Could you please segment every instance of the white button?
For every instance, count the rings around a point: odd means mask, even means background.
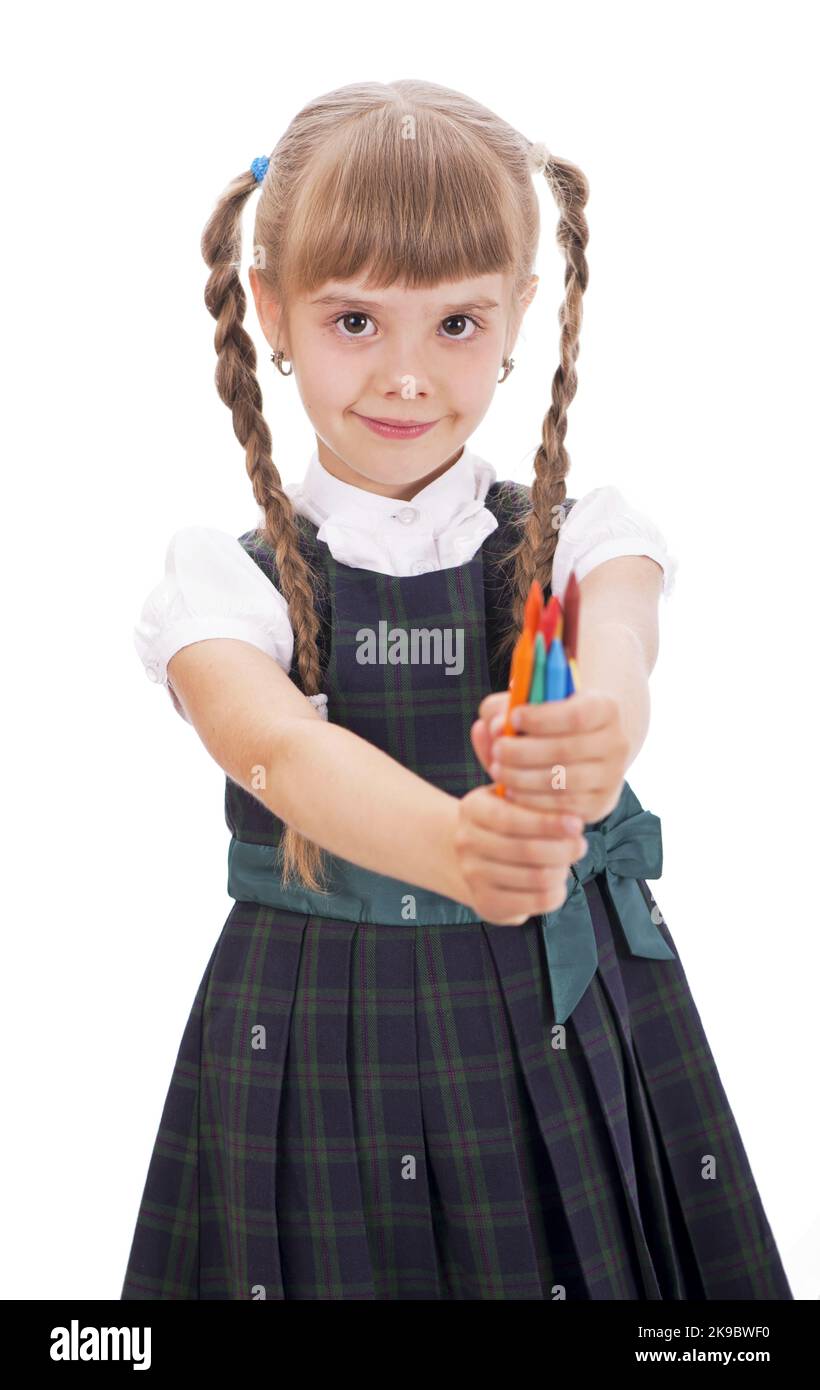
[[[432,566],[423,562],[415,562],[412,567],[412,573],[418,575],[430,572],[432,570]]]
[[[416,508],[406,507],[395,514],[397,520],[405,524],[410,524],[416,521],[419,514]]]
[[[159,680],[158,664],[155,660],[146,665],[146,672],[150,680],[157,683]]]

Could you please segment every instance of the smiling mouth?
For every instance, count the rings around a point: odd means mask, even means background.
[[[419,427],[436,423],[436,421],[415,421],[403,420],[380,417],[370,417],[362,416],[362,418],[369,420],[375,423],[398,428],[410,428]]]
[[[434,427],[438,420],[426,421],[410,421],[363,416],[357,412],[353,412],[371,431],[383,438],[402,439],[416,439]]]

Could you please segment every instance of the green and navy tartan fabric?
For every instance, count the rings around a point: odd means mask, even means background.
[[[792,1296],[749,1163],[667,923],[658,928],[672,955],[661,961],[631,954],[603,866],[582,882],[598,952],[595,974],[564,1025],[553,1024],[544,936],[537,917],[516,928],[481,923],[393,924],[342,920],[245,901],[235,901],[204,972],[180,1045],[149,1166],[122,1291],[122,1299],[290,1299],[781,1300]],[[505,548],[529,490],[507,482],[487,494],[501,523],[472,562],[453,570],[399,579],[337,565],[327,551],[323,643],[329,718],[348,726],[456,796],[486,780],[468,741],[480,698],[507,683],[494,657],[503,616],[503,575],[488,572],[490,557]],[[384,619],[390,627],[465,628],[463,684],[432,664],[362,665],[355,660],[356,631]],[[228,784],[225,809],[232,835],[251,844],[277,844],[282,825],[241,789]],[[241,539],[264,569],[270,562],[248,534]],[[649,909],[657,907],[645,880],[634,880]]]

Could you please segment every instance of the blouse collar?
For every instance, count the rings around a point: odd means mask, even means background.
[[[495,468],[465,445],[457,462],[407,501],[372,493],[336,478],[319,461],[318,448],[313,452],[302,482],[284,485],[298,511],[318,525],[317,537],[328,545],[335,559],[353,566],[395,574],[414,574],[465,563],[479,545],[498,525],[496,516],[483,505],[488,489],[497,477]]]

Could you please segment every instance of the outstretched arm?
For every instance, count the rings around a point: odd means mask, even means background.
[[[329,852],[387,876],[424,887],[472,907],[481,917],[496,923],[521,922],[533,913],[555,910],[565,898],[568,866],[585,852],[580,822],[568,827],[563,816],[505,804],[482,785],[460,799],[442,791],[348,729],[322,719],[274,659],[244,639],[200,639],[178,650],[168,663],[168,675],[185,713],[213,758],[231,778],[275,814]],[[264,786],[260,786],[259,768],[265,769]]]
[[[629,745],[625,765],[627,769],[637,756],[647,736],[650,717],[649,677],[656,663],[659,645],[658,610],[663,581],[663,569],[648,556],[630,556],[612,558],[595,567],[580,583],[580,609],[578,666],[582,687],[602,691],[615,697],[620,710],[621,724]]]
[[[441,791],[351,731],[323,719],[275,660],[253,645],[235,638],[199,640],[180,649],[167,664],[169,683],[209,753],[232,780],[258,799],[273,813],[330,852],[367,867],[463,901],[464,884],[452,850],[458,811],[458,799]],[[260,767],[265,769],[264,787],[260,787]]]

